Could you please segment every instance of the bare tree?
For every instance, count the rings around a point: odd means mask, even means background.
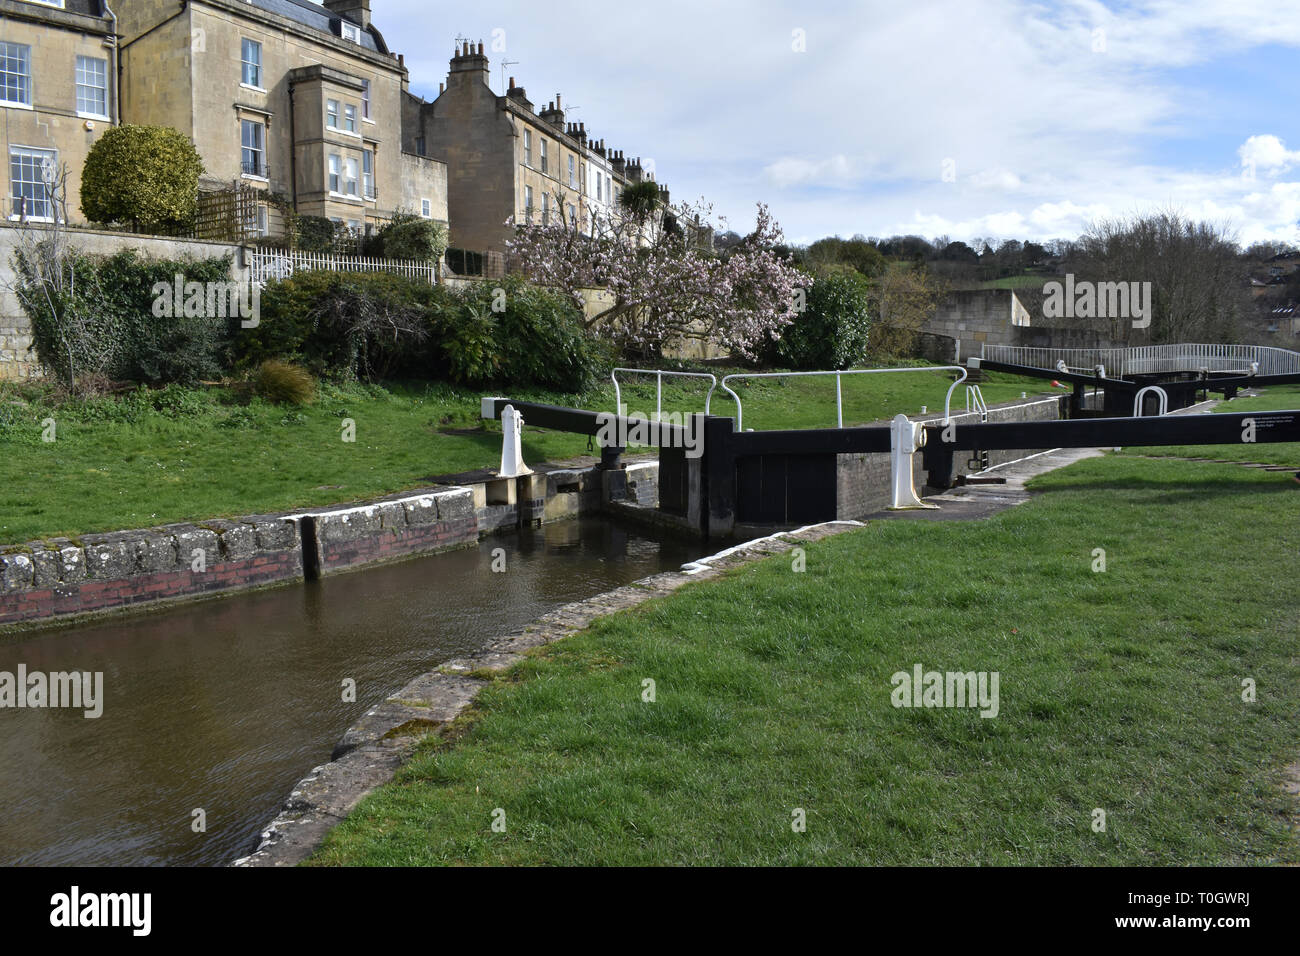
[[[1094,281],[1152,283],[1152,325],[1142,333],[1135,332],[1127,317],[1112,317],[1110,333],[1115,341],[1130,341],[1140,334],[1153,343],[1235,341],[1240,335],[1239,324],[1250,308],[1235,240],[1225,227],[1186,219],[1178,210],[1169,209],[1130,219],[1105,220],[1094,223],[1078,242],[1077,259],[1080,275]]]
[[[73,395],[91,379],[106,374],[117,354],[119,337],[110,333],[111,318],[92,307],[97,279],[74,244],[66,224],[67,164],[57,166],[47,159],[41,170],[51,214],[49,222],[32,220],[25,206],[21,211],[21,220],[13,263],[16,278],[6,285],[28,316],[33,328],[34,345],[41,363],[52,371]]]

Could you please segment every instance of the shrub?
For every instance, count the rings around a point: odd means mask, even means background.
[[[303,215],[296,218],[294,225],[296,245],[300,249],[305,251],[327,253],[335,251],[336,223],[325,217]]]
[[[577,308],[561,294],[512,278],[497,283],[475,283],[461,291],[385,273],[338,273],[315,271],[268,283],[261,297],[261,323],[254,329],[232,328],[235,362],[248,369],[272,358],[300,363],[317,375],[373,380],[399,376],[447,380],[477,386],[491,382],[579,391],[593,381],[604,360],[599,345],[585,334]]]
[[[461,294],[468,306],[493,315],[496,319],[494,339],[499,359],[495,375],[508,384],[536,386],[574,392],[582,391],[593,382],[602,361],[597,345],[585,333],[578,310],[569,299],[555,291],[536,286],[516,277],[511,277],[494,284],[485,281],[469,287]]]
[[[408,212],[398,211],[377,233],[372,242],[373,254],[381,257],[435,262],[442,256],[447,244],[446,229],[440,224]]]
[[[107,129],[91,147],[83,167],[81,185],[81,210],[91,222],[129,224],[135,230],[172,230],[193,225],[197,209],[198,178],[205,171],[200,156],[193,143],[179,131],[168,127],[126,125]]]
[[[870,283],[853,269],[831,269],[823,270],[806,288],[806,308],[781,334],[781,338],[768,349],[768,360],[796,369],[841,369],[851,367],[866,355],[871,326],[869,307]]]
[[[296,365],[277,360],[269,360],[262,363],[257,369],[252,379],[253,392],[273,403],[299,406],[308,404],[313,400],[315,393],[315,381],[308,371]]]
[[[64,382],[95,375],[155,385],[173,382],[191,384],[218,374],[227,331],[224,319],[202,316],[160,316],[155,314],[156,286],[172,287],[177,273],[187,282],[229,282],[230,258],[199,260],[147,260],[129,250],[107,257],[91,257],[69,249],[61,255],[61,268],[77,277],[75,283],[66,283],[61,290],[39,282],[30,268],[30,260],[20,253],[18,295],[32,326],[34,345],[39,359]]]

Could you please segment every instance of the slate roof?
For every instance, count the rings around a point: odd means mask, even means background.
[[[339,36],[336,24],[339,18],[321,5],[303,0],[252,0],[251,5],[295,21],[301,24],[334,36]],[[361,35],[361,46],[368,51],[386,53],[377,43],[374,35],[363,28]]]

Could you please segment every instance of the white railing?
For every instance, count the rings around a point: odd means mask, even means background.
[[[286,279],[300,271],[369,272],[383,272],[423,280],[433,284],[437,282],[437,269],[435,263],[419,261],[277,249],[253,248],[244,250],[251,283],[263,284],[272,279]]]
[[[662,420],[663,376],[680,378],[709,379],[710,387],[706,397],[704,414],[709,416],[712,395],[717,386],[717,377],[710,373],[700,373],[616,367],[611,374],[616,393],[616,414],[623,416],[623,405],[621,395],[621,387],[617,373],[648,375],[655,375],[657,396],[656,420]]]
[[[1168,414],[1168,395],[1164,388],[1154,385],[1148,385],[1138,391],[1135,397],[1133,417],[1143,417],[1143,402],[1146,395],[1153,392],[1158,396],[1158,416],[1164,416]]]
[[[725,376],[720,383],[723,390],[727,392],[736,403],[736,431],[743,431],[743,412],[741,398],[728,386],[728,382],[734,379],[781,378],[792,377],[835,376],[836,386],[837,428],[843,428],[842,384],[841,379],[844,375],[888,374],[949,371],[961,373],[948,389],[945,400],[945,422],[950,421],[951,397],[957,386],[966,380],[967,370],[959,366],[922,366],[918,367],[874,369],[857,369],[834,371],[788,372],[770,373],[737,373]]]
[[[968,413],[973,411],[979,413],[981,422],[987,422],[989,412],[988,407],[982,395],[981,387],[978,384],[966,385],[966,405]]]
[[[1059,369],[1062,362],[1067,370],[1090,374],[1101,364],[1114,376],[1171,372],[1211,372],[1268,375],[1300,374],[1300,353],[1275,347],[1219,344],[1178,344],[1106,349],[1053,349],[983,344],[981,359],[1044,369]]]

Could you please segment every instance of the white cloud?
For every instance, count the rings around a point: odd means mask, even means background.
[[[913,232],[962,238],[1000,233],[1021,238],[1073,237],[1093,219],[1168,205],[1225,216],[1246,236],[1295,236],[1297,218],[1291,184],[1272,182],[1300,160],[1283,142],[1300,140],[1286,90],[1212,89],[1211,102],[1188,96],[1178,71],[1191,65],[1211,77],[1217,58],[1245,50],[1276,57],[1278,46],[1300,47],[1300,0],[1059,0],[975,0],[802,4],[789,0],[660,0],[651,17],[634,4],[604,8],[600,16],[557,19],[547,7],[488,1],[459,11],[444,36],[430,31],[426,0],[388,0],[375,6],[376,23],[399,51],[406,36],[420,39],[405,50],[416,91],[432,97],[445,74],[455,32],[490,42],[494,28],[506,29],[507,49],[492,56],[492,86],[500,88],[500,59],[520,61],[508,69],[543,104],[560,91],[590,132],[632,156],[656,156],[659,176],[677,200],[705,196],[741,230],[752,222],[755,201],[766,201],[794,240],[830,234]],[[1267,135],[1242,128],[1213,154],[1183,148],[1202,141],[1209,108],[1220,129],[1230,130],[1244,97],[1254,106],[1262,96],[1276,101],[1280,120]],[[1271,185],[1239,175],[1248,153]],[[806,31],[806,53],[790,47],[794,29]],[[945,158],[955,163],[955,181],[943,181]],[[1104,52],[1093,52],[1096,29],[1104,30]]]
[[[1288,151],[1282,141],[1275,135],[1252,135],[1238,150],[1242,168],[1250,173],[1265,172],[1281,172],[1300,162],[1300,151]]]

